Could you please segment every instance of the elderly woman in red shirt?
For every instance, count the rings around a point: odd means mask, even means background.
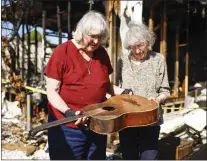
[[[54,51],[46,67],[45,71],[47,87],[47,94],[49,102],[48,107],[49,115],[48,122],[80,114],[83,107],[87,105],[102,102],[105,100],[106,93],[113,95],[113,89],[110,83],[109,76],[113,71],[108,54],[104,48],[99,44],[108,38],[108,29],[107,24],[103,16],[99,13],[94,11],[90,11],[82,17],[82,19],[78,22],[76,30],[73,33],[73,39],[66,42],[58,46]],[[66,124],[58,127],[50,128],[48,132],[49,151],[50,159],[60,160],[71,159],[105,159],[106,151],[106,136],[104,135],[97,134],[90,130],[87,130],[84,125],[87,118],[79,118],[76,122]]]

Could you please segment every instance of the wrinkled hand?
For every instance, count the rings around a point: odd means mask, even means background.
[[[157,102],[159,106],[160,102],[154,97],[150,97],[149,99],[148,97],[148,100],[152,100],[156,102],[156,104]]]
[[[133,95],[133,91],[130,89],[126,89],[120,94],[126,94]]]
[[[81,114],[81,111],[75,111],[71,109],[69,109],[65,112],[65,116],[68,117],[77,116]],[[88,117],[84,116],[85,117],[78,118],[78,119],[75,123],[75,125],[82,125],[87,126],[87,123],[86,122],[88,121]]]

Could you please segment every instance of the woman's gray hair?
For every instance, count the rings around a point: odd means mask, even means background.
[[[73,38],[78,42],[82,41],[85,36],[88,35],[100,35],[102,41],[106,40],[108,37],[109,31],[108,26],[104,17],[101,13],[94,11],[90,11],[84,15],[78,23],[76,29],[72,34]]]
[[[150,31],[146,25],[142,23],[139,23],[135,21],[130,21],[128,24],[128,30],[127,30],[123,41],[123,45],[126,49],[130,49],[130,47],[138,45],[137,43],[148,43],[149,45],[149,49],[151,50],[155,42],[156,38],[156,36],[154,32]]]

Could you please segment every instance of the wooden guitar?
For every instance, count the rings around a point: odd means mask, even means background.
[[[153,124],[158,120],[158,105],[156,102],[140,96],[123,94],[124,95],[120,95],[114,96],[105,101],[105,102],[89,105],[83,108],[83,111],[81,115],[71,117],[47,123],[39,126],[35,128],[30,131],[30,135],[34,135],[38,132],[46,129],[60,125],[77,120],[79,118],[86,116],[90,118],[89,128],[93,131],[100,134],[107,134],[117,132],[125,128],[130,127],[145,126]]]

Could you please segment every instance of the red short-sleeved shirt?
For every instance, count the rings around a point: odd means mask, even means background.
[[[109,86],[109,76],[113,71],[108,54],[104,48],[100,46],[99,48],[95,50],[93,55],[92,60],[90,67],[91,74],[89,75],[87,66],[85,60],[79,52],[77,48],[70,40],[58,46],[54,51],[45,69],[45,74],[47,77],[55,79],[61,81],[62,83],[59,93],[61,97],[71,109],[76,110],[80,110],[87,105],[101,102],[105,100],[106,91]],[[55,108],[49,103],[48,105],[48,109],[55,118],[58,119],[64,118],[64,114]],[[68,123],[67,126],[74,127],[78,127],[72,123]]]

